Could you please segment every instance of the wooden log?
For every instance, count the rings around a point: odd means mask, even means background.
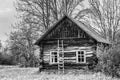
[[[66,45],[67,44],[76,44],[74,45],[81,44],[94,44],[94,39],[93,41],[89,41],[89,39],[83,38],[79,38],[81,39],[77,38],[70,39],[68,38],[69,39],[65,38],[64,39],[60,39],[58,40],[64,40],[64,44]],[[52,39],[48,40],[44,40],[42,43],[45,45],[52,45],[57,44],[57,41],[58,39]]]
[[[40,62],[39,71],[41,72],[43,69],[44,65],[43,52],[44,52],[43,49],[43,45],[41,43],[40,50],[40,56],[39,54],[40,58]]]

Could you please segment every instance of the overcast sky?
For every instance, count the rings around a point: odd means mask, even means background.
[[[0,41],[1,39],[3,43],[7,38],[9,36],[5,35],[7,34],[12,30],[11,25],[12,24],[15,22],[15,15],[16,11],[15,13],[14,2],[16,0],[0,0]]]

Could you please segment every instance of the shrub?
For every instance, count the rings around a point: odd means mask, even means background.
[[[38,58],[34,56],[35,57],[31,57],[27,62],[27,59],[24,57],[20,57],[19,64],[20,67],[38,67],[39,65],[39,58]]]
[[[105,49],[103,52],[104,53],[99,53],[99,56],[98,57],[99,61],[96,68],[95,67],[95,71],[100,71],[108,75],[111,75],[113,77],[120,77],[120,51],[119,46],[114,46],[116,47],[113,47],[110,49],[106,51]]]
[[[15,65],[15,61],[13,60],[13,56],[12,55],[2,54],[0,56],[0,65]]]

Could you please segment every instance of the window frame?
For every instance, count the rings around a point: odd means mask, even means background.
[[[84,50],[72,50],[70,51],[64,51],[64,53],[67,52],[76,52],[76,63],[86,63],[86,51]],[[58,51],[50,51],[50,64],[58,64],[59,60],[58,62],[59,59],[58,58],[59,56]],[[79,51],[83,51],[84,55],[84,62],[79,62],[78,59],[78,52],[81,52]],[[57,53],[57,62],[54,61],[53,63],[52,58],[53,57],[52,53],[55,52]]]
[[[57,64],[58,62],[58,51],[54,51],[50,51],[50,64]],[[54,57],[55,60],[55,54],[53,58],[53,55],[52,54],[54,53],[55,52],[57,53],[57,61],[56,63],[54,59],[54,63],[52,60]]]
[[[76,57],[77,58],[76,61],[78,63],[86,63],[86,51],[84,50],[79,50],[75,53],[77,54]],[[78,52],[83,52],[84,54],[84,61],[83,62],[79,62],[78,57]]]

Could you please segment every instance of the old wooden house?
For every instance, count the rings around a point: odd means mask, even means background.
[[[66,15],[64,16],[52,26],[51,27],[47,32],[40,37],[40,38],[35,44],[39,46],[40,48],[40,58],[41,62],[39,63],[43,66],[39,68],[46,69],[59,69],[57,70],[63,69],[61,70],[73,68],[74,69],[79,69],[83,65],[89,64],[91,60],[95,60],[91,58],[94,56],[95,56],[97,49],[97,45],[101,43],[105,45],[111,44],[110,43],[110,42],[101,37],[101,36],[87,25],[79,21],[77,21],[70,17]]]

